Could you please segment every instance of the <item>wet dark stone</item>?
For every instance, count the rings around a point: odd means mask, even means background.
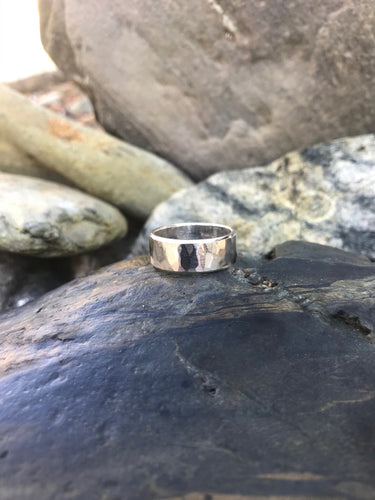
[[[235,269],[211,274],[182,276],[158,272],[143,260],[124,261],[63,286],[15,312],[0,315],[0,337],[2,357],[0,422],[3,430],[0,443],[1,489],[11,499],[99,498],[143,500],[162,498],[191,500],[221,500],[276,496],[307,498],[370,498],[375,491],[375,373],[373,333],[375,318],[375,264],[330,248],[295,242],[276,249],[268,260],[241,255]]]
[[[73,271],[69,259],[53,259],[47,260],[0,252],[0,311],[21,306],[39,297],[73,278]]]
[[[350,264],[367,265],[370,263],[370,259],[364,255],[352,253],[335,248],[308,242],[298,241],[288,241],[279,245],[268,255],[265,257],[272,259],[279,257],[295,258],[305,260],[312,259],[327,262],[337,263],[342,262]]]

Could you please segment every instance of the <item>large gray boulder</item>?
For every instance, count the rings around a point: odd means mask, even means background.
[[[42,40],[47,51],[59,67],[83,86],[92,97],[99,120],[107,130],[144,148],[152,150],[199,178],[220,170],[240,168],[266,163],[291,150],[345,135],[355,135],[375,130],[375,86],[375,12],[372,0],[295,0],[262,2],[258,0],[176,0],[172,2],[141,0],[111,1],[39,0]]]
[[[17,310],[0,316],[0,389],[1,461],[0,495],[3,500],[106,499],[141,500],[240,500],[260,498],[306,498],[370,499],[375,497],[375,419],[375,346],[373,339],[375,324],[375,265],[364,258],[317,245],[290,243],[276,249],[272,260],[243,257],[232,270],[197,276],[177,276],[157,272],[143,259],[120,262],[84,279],[76,280]]]
[[[35,166],[43,167],[64,177],[83,190],[118,207],[139,218],[146,218],[155,206],[178,190],[192,185],[192,181],[180,171],[164,160],[156,156],[129,144],[99,130],[84,126],[61,115],[36,105],[29,99],[0,84],[0,155],[4,151],[8,158],[5,164],[6,170],[16,173],[25,171],[31,175],[38,175]],[[21,168],[23,157],[32,158],[33,162],[26,160],[25,165]]]
[[[146,223],[133,249],[135,254],[144,253],[148,248],[148,238],[150,230],[162,225],[193,221],[199,222],[208,221],[227,224],[237,230],[239,250],[257,254],[266,254],[274,246],[288,240],[304,240],[321,244],[327,244],[350,251],[360,252],[375,258],[375,135],[368,135],[352,138],[345,138],[291,153],[264,167],[217,173],[194,187],[178,192],[165,202],[157,206]]]

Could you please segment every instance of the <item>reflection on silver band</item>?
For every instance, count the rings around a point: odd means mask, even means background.
[[[230,227],[221,224],[201,223],[184,223],[170,226],[164,226],[154,229],[150,234],[150,248],[151,264],[158,269],[171,272],[185,273],[210,272],[225,269],[231,266],[236,261],[236,235]]]

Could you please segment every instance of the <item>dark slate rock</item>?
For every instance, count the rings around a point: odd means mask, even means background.
[[[294,241],[292,240],[276,246],[266,257],[272,259],[282,257],[305,259],[310,259],[336,263],[339,262],[349,263],[359,265],[369,265],[370,259],[366,256],[344,251],[339,249],[313,243],[308,243],[301,241]]]
[[[129,499],[239,500],[262,497],[337,498],[362,499],[375,497],[375,421],[375,346],[373,342],[375,291],[375,264],[346,260],[327,248],[328,260],[322,248],[305,246],[306,260],[294,243],[290,251],[275,249],[276,259],[255,259],[242,255],[235,269],[208,275],[188,276],[164,274],[153,269],[145,258],[118,263],[90,276],[70,282],[29,305],[0,317],[0,340],[2,344],[0,420],[3,432],[0,444],[1,467],[0,490],[4,498],[21,499],[90,498]]]
[[[73,270],[70,261],[66,259],[53,259],[47,260],[0,252],[0,311],[15,307],[19,307],[37,298],[68,281],[73,278]]]

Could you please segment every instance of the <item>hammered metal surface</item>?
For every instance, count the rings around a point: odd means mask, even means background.
[[[154,267],[167,271],[174,272],[210,272],[228,268],[236,259],[236,238],[234,234],[233,236],[217,241],[198,243],[188,242],[184,243],[178,242],[164,242],[150,239],[150,248],[151,262]]]
[[[158,269],[171,272],[187,273],[202,272],[211,272],[226,269],[236,261],[236,235],[230,227],[220,224],[190,222],[186,223],[159,227],[151,231],[149,238],[151,264]]]

